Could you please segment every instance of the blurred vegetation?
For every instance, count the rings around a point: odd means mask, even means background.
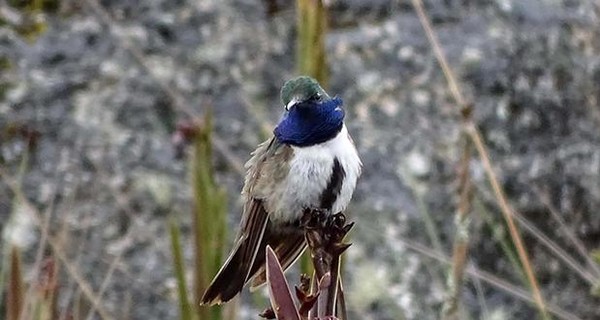
[[[6,79],[5,74],[12,66],[11,62],[8,57],[2,56],[0,56],[0,100],[4,99],[6,94],[6,93],[11,86],[9,79]],[[1,20],[0,23],[1,25]]]
[[[326,58],[325,37],[327,32],[328,18],[327,10],[322,0],[297,0],[297,54],[296,54],[298,74],[308,75],[314,78],[326,89],[328,86],[328,79],[329,77]]]
[[[177,283],[178,302],[180,309],[180,320],[192,320],[197,318],[189,299],[188,294],[188,290],[186,281],[185,264],[180,238],[181,238],[178,223],[172,218],[169,222],[169,230],[171,241],[171,248],[173,257],[174,271]]]
[[[296,0],[297,17],[296,66],[298,74],[311,76],[317,80],[326,91],[327,89],[328,79],[329,75],[326,60],[325,38],[327,31],[327,21],[328,17],[326,8],[321,0]],[[300,266],[301,272],[310,275],[313,271],[310,257],[307,250],[300,259]]]
[[[212,131],[212,114],[209,110],[204,119],[204,123],[199,126],[193,141],[190,169],[194,199],[193,216],[192,215],[195,248],[194,293],[194,301],[198,305],[205,290],[209,285],[213,277],[220,268],[226,241],[227,220],[226,215],[226,194],[224,189],[216,185],[214,178],[211,135]],[[200,308],[200,319],[221,319],[221,308],[207,308]]]
[[[44,13],[54,13],[58,11],[60,7],[60,0],[8,0],[7,4],[11,7],[16,10],[11,19],[7,19],[0,16],[0,25],[7,24],[12,26],[17,33],[25,39],[31,42],[37,39],[41,34],[45,32],[47,28],[47,24],[45,20]]]
[[[480,198],[476,197],[473,203],[474,210],[480,217],[484,223],[485,228],[486,228],[491,236],[491,240],[498,246],[522,282],[527,284],[527,280],[524,271],[519,262],[518,256],[516,252],[516,249],[512,243],[505,224],[498,218],[485,206]]]
[[[170,232],[172,245],[174,269],[177,281],[181,315],[182,319],[199,319],[214,320],[223,319],[223,306],[200,306],[200,301],[205,290],[220,268],[223,258],[223,251],[226,246],[227,221],[226,216],[226,194],[224,189],[215,184],[214,175],[211,134],[212,130],[212,114],[209,110],[204,118],[203,123],[191,123],[180,129],[186,131],[191,143],[191,154],[189,168],[193,193],[192,225],[194,254],[193,279],[193,302],[188,298],[185,271],[179,232],[174,221],[170,221]]]
[[[55,12],[59,9],[60,5],[60,0],[7,0],[7,3],[12,7],[24,10],[31,11],[38,11]]]
[[[596,264],[600,265],[600,249],[596,249],[598,250],[593,250],[591,253],[592,258]],[[591,291],[593,295],[600,298],[600,280],[598,280],[598,281],[592,289]]]
[[[8,280],[8,285],[6,301],[6,320],[18,320],[21,316],[23,308],[25,296],[25,288],[23,282],[23,278],[20,254],[20,250],[13,246],[10,252],[10,264]]]

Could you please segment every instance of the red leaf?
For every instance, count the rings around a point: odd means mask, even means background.
[[[266,268],[267,280],[272,308],[276,315],[278,320],[301,320],[301,318],[295,304],[288,284],[285,277],[281,266],[275,254],[269,245],[266,249]]]

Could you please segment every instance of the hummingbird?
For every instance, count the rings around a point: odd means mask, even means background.
[[[284,270],[291,266],[307,246],[300,220],[306,210],[318,210],[328,215],[343,212],[349,204],[361,171],[362,163],[344,122],[345,113],[342,100],[338,97],[330,97],[314,78],[301,76],[285,82],[280,94],[284,109],[283,115],[273,132],[273,136],[258,146],[245,166],[247,171],[242,193],[244,204],[240,228],[234,246],[225,262],[203,295],[201,303],[211,305],[224,303],[232,299],[249,283],[251,292],[266,282],[265,251],[268,244],[274,250]]]

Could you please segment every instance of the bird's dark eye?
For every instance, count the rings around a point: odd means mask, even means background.
[[[322,99],[322,95],[319,93],[317,93],[311,97],[311,99],[317,101],[321,101]]]

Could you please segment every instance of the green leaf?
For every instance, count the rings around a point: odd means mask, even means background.
[[[173,217],[169,221],[169,227],[171,242],[173,265],[177,283],[179,305],[180,309],[180,320],[193,320],[193,311],[188,298],[186,281],[185,278],[185,266],[182,247],[180,241],[180,237],[179,226]]]

